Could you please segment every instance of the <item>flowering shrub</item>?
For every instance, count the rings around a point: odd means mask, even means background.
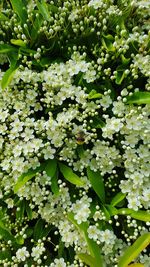
[[[149,175],[150,157],[149,150],[150,80],[150,2],[146,0],[142,1],[88,0],[40,0],[11,0],[1,1],[0,10],[0,64],[1,68],[0,77],[0,202],[0,266],[30,267],[75,267],[79,266],[102,267],[116,267],[139,266],[149,267],[150,257],[147,247],[150,242],[150,186]]]

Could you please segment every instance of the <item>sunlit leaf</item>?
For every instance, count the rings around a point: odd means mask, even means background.
[[[138,210],[140,211],[133,211],[130,215],[131,217],[136,219],[139,220],[147,222],[150,222],[150,213],[149,213],[146,211]]]
[[[79,259],[80,259],[86,264],[91,267],[95,267],[96,266],[95,263],[94,258],[90,255],[82,253],[78,254]]]
[[[27,46],[26,45],[23,40],[19,39],[11,39],[10,42],[15,45],[23,47]]]
[[[61,172],[66,180],[75,185],[79,186],[83,186],[84,184],[84,183],[80,178],[80,177],[73,172],[71,168],[67,166],[62,163],[59,163],[59,167]]]
[[[92,171],[88,166],[87,170],[87,174],[88,178],[89,179],[93,189],[96,193],[102,202],[105,202],[105,190],[103,180],[101,175],[99,171],[96,172]]]
[[[127,265],[137,258],[140,253],[150,244],[150,233],[146,233],[144,234],[137,239],[131,246],[127,248],[123,255],[124,256],[121,256],[118,263],[118,267],[127,267]]]
[[[45,168],[45,164],[43,164],[39,167],[37,167],[34,171],[33,169],[27,170],[29,171],[23,174],[19,177],[17,182],[14,187],[14,193],[18,192],[18,190],[22,187],[31,179],[35,176],[37,172],[41,171]]]
[[[127,97],[127,102],[125,103],[129,104],[133,104],[131,103],[136,104],[140,104],[138,105],[143,104],[150,104],[150,92],[142,92],[138,91],[140,92],[136,92],[132,94],[133,95]]]
[[[101,98],[103,95],[101,93],[97,93],[97,91],[93,89],[92,89],[88,96],[89,99],[94,99]]]
[[[17,65],[13,64],[15,65],[10,66],[10,67],[4,74],[1,81],[1,86],[3,90],[8,87],[8,86],[11,82],[17,69]]]
[[[5,20],[9,20],[9,18],[4,15],[4,14],[0,12],[0,20],[4,21]]]
[[[121,192],[120,192],[116,194],[111,201],[110,205],[111,204],[113,206],[115,206],[123,200],[126,196],[127,195]]]

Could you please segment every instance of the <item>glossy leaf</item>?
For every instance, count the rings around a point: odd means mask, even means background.
[[[124,256],[121,256],[119,261],[118,263],[118,267],[127,267],[127,265],[137,258],[140,253],[150,244],[150,233],[146,233],[144,234],[137,239],[131,246],[127,248],[123,255]]]
[[[87,170],[87,174],[88,178],[89,179],[93,189],[96,193],[102,202],[105,202],[105,190],[103,180],[101,175],[100,172],[97,171],[97,172],[92,171],[88,166]]]
[[[116,194],[111,201],[110,205],[111,204],[113,206],[115,206],[123,200],[126,196],[127,195],[121,192],[120,192]]]
[[[114,39],[112,35],[108,34],[109,35],[103,35],[102,42],[103,46],[107,49],[106,50],[113,52],[115,51],[115,46],[114,48],[113,43]]]
[[[14,237],[11,233],[9,229],[7,229],[7,226],[6,228],[4,224],[0,219],[0,234],[4,239],[5,240],[7,241],[10,240],[13,242],[11,243],[16,243],[16,241]]]
[[[49,160],[48,160],[46,164],[45,169],[47,175],[52,178],[54,176],[56,172],[57,166],[57,161],[55,159],[51,159]]]
[[[150,104],[150,92],[139,92],[141,91],[133,93],[133,95],[127,97],[127,102],[125,103],[130,104],[139,104],[137,105],[144,104]]]
[[[25,208],[28,218],[31,220],[33,216],[32,215],[32,209],[30,207],[28,202],[26,200],[25,207]]]
[[[136,219],[139,220],[147,222],[150,222],[150,213],[146,211],[138,210],[140,211],[133,211],[130,215],[131,217]]]
[[[80,259],[86,264],[91,267],[95,267],[96,266],[95,263],[94,258],[90,255],[82,253],[78,254],[79,259]]]
[[[18,210],[17,208],[16,214],[16,218],[21,221],[22,221],[24,217],[25,207],[25,201],[23,200],[18,202],[20,203],[17,205]]]
[[[51,230],[52,228],[52,226],[50,225],[47,227],[45,227],[45,223],[43,219],[42,221],[41,217],[36,223],[34,227],[33,234],[34,240],[37,241],[39,240],[37,239],[42,239],[42,238],[47,236]]]
[[[49,20],[50,18],[50,14],[48,8],[48,6],[44,0],[42,0],[41,3],[38,1],[37,2],[37,6],[39,10],[39,11],[45,20]]]
[[[94,99],[101,98],[103,95],[102,94],[97,92],[96,90],[92,89],[88,96],[89,99]]]
[[[4,74],[1,81],[1,86],[3,90],[8,87],[8,86],[12,80],[14,76],[15,72],[17,69],[17,65],[15,64],[11,65],[10,67]]]
[[[84,184],[84,183],[80,178],[80,177],[73,172],[71,168],[67,166],[62,163],[59,163],[59,167],[61,172],[66,180],[75,185],[79,186],[83,186]]]
[[[15,45],[23,47],[27,46],[26,45],[23,40],[19,39],[11,39],[10,42]]]
[[[120,71],[118,70],[116,74],[116,81],[115,79],[116,84],[120,85],[125,77],[125,72],[124,71]]]
[[[26,7],[23,2],[22,0],[10,0],[12,6],[14,11],[16,12],[19,17],[21,22],[24,23],[26,23],[27,18],[27,14]]]
[[[51,188],[53,193],[57,195],[59,192],[59,188],[57,180],[58,180],[57,164],[57,161],[54,159],[50,160],[49,159],[46,165],[45,170],[48,176],[51,177]]]
[[[16,52],[17,50],[17,49],[10,45],[4,44],[0,44],[0,53],[5,54],[3,53]]]
[[[14,189],[14,193],[18,192],[18,190],[22,187],[31,179],[36,175],[36,173],[43,170],[45,166],[45,164],[43,164],[39,167],[37,167],[34,171],[33,169],[27,170],[29,171],[23,174],[18,178],[18,182],[15,184]]]
[[[76,226],[79,231],[83,233],[85,241],[86,241],[88,246],[91,257],[93,257],[94,261],[94,267],[103,267],[103,260],[101,255],[101,251],[99,247],[96,242],[88,237],[87,228],[88,230],[88,224],[87,222],[79,224],[77,222],[74,218],[74,214],[73,213],[69,213],[68,215],[68,219]]]

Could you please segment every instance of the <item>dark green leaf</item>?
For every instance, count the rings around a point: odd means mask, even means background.
[[[55,174],[57,169],[57,161],[55,159],[52,159],[48,160],[46,164],[45,169],[47,175],[52,178]]]
[[[3,53],[16,52],[17,50],[17,49],[10,45],[4,44],[0,44],[0,53],[5,54]]]
[[[73,172],[71,168],[67,166],[62,163],[59,163],[59,167],[61,172],[66,180],[67,180],[71,183],[78,186],[83,186],[84,184],[84,183],[80,178],[80,177]]]
[[[139,104],[137,105],[144,104],[150,104],[150,92],[144,92],[138,91],[140,92],[136,92],[132,94],[133,95],[127,97],[127,102],[125,103],[130,104]]]
[[[141,236],[134,242],[132,246],[128,247],[124,253],[123,256],[121,256],[118,263],[118,267],[127,267],[127,265],[137,258],[140,253],[150,244],[150,233],[146,233]]]
[[[27,215],[30,220],[32,219],[32,209],[30,207],[28,202],[26,200],[26,204],[25,207]]]
[[[0,251],[0,260],[3,260],[8,259],[10,262],[12,258],[11,253],[10,251],[5,249],[5,251]]]
[[[35,241],[39,241],[37,240],[40,239],[42,235],[42,233],[44,226],[44,221],[41,219],[39,219],[36,223],[34,227],[33,233],[33,237]]]
[[[0,234],[4,239],[5,240],[7,241],[10,240],[13,242],[11,243],[16,243],[16,241],[14,237],[11,233],[9,229],[7,229],[7,226],[6,228],[4,224],[1,220],[0,222]]]
[[[42,24],[43,20],[42,16],[40,15],[41,16],[36,17],[33,23],[33,26],[31,32],[31,47],[33,45],[39,36],[39,30]]]
[[[24,217],[25,205],[25,201],[23,200],[18,202],[20,203],[17,205],[16,218],[21,221],[22,221]]]
[[[89,179],[93,189],[96,193],[100,199],[104,204],[105,201],[105,190],[103,180],[101,175],[100,172],[97,171],[97,172],[92,171],[88,166],[87,170],[87,174],[88,178]]]

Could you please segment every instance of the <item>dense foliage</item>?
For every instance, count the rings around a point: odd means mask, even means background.
[[[150,182],[149,178],[150,160],[149,146],[150,81],[150,1],[126,0],[30,0],[0,0],[0,7],[0,179],[0,266],[27,267],[76,267],[80,266],[101,267],[117,267],[138,266],[149,267],[150,257],[148,246],[150,242]]]

